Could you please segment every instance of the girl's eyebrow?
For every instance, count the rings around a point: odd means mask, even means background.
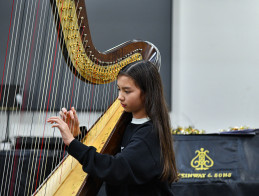
[[[131,89],[131,87],[126,87],[128,86],[124,87],[121,87],[121,89],[126,90],[124,89],[128,90],[126,89]],[[116,86],[119,88],[120,88],[118,85]]]

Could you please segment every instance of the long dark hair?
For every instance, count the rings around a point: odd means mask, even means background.
[[[145,96],[145,109],[148,116],[153,122],[154,130],[157,131],[159,138],[162,158],[163,164],[163,170],[161,175],[161,179],[166,181],[173,182],[177,180],[177,172],[173,147],[173,143],[171,133],[170,119],[165,99],[163,94],[163,90],[161,78],[158,69],[155,65],[148,61],[141,60],[141,61],[134,62],[126,66],[119,72],[118,77],[122,75],[128,76],[133,79],[136,85],[140,88],[142,92]]]

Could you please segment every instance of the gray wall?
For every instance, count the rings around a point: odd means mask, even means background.
[[[154,44],[159,50],[161,54],[162,62],[161,72],[162,80],[164,86],[166,99],[171,108],[171,27],[171,23],[172,0],[165,0],[161,1],[155,0],[94,0],[86,0],[87,11],[88,15],[89,23],[94,44],[98,50],[103,51],[107,50],[126,41],[136,39],[145,40]]]
[[[173,58],[173,99],[172,97],[173,105],[172,121],[175,128],[177,125],[186,126],[192,125],[199,129],[204,129],[208,132],[218,132],[219,129],[227,129],[230,127],[246,125],[252,128],[259,127],[259,106],[258,102],[259,98],[259,57],[258,53],[259,49],[259,41],[258,37],[259,33],[259,1],[255,0],[194,0],[173,0],[173,50],[172,54]]]

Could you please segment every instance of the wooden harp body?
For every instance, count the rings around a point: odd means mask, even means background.
[[[115,81],[118,73],[122,68],[130,63],[143,59],[151,61],[159,67],[160,65],[160,54],[158,50],[154,45],[147,41],[135,40],[125,42],[105,52],[101,52],[96,49],[92,41],[87,17],[86,8],[84,0],[50,0],[52,12],[55,23],[55,29],[59,45],[61,49],[63,57],[72,74],[82,81],[95,85],[102,85]],[[89,176],[83,171],[81,166],[75,159],[67,154],[41,185],[37,184],[31,185],[30,189],[27,193],[35,195],[95,195],[100,187],[102,182]],[[126,125],[129,120],[129,114],[125,113],[119,102],[115,100],[101,116],[92,126],[82,142],[87,145],[95,146],[98,152],[105,153],[114,154],[118,151],[118,147]],[[10,178],[13,178],[16,165],[11,168]],[[11,192],[12,186],[5,192],[1,191],[4,195]],[[15,154],[9,163],[15,163],[16,156]],[[26,109],[22,106],[18,110],[23,113]],[[14,154],[20,149],[18,148],[14,150]],[[26,76],[24,81],[26,85]],[[40,175],[39,171],[36,176]]]

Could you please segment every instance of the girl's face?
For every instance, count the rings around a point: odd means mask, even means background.
[[[139,87],[135,85],[135,83],[133,79],[127,76],[126,76],[123,75],[118,77],[117,84],[119,92],[119,94],[118,98],[120,101],[122,106],[126,112],[130,112],[132,113],[134,118],[143,118],[147,117],[145,109],[144,100],[145,102],[144,96]]]

